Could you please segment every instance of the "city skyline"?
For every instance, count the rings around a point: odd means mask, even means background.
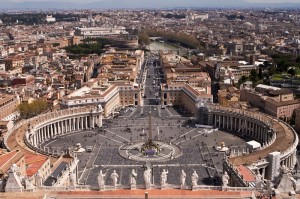
[[[258,0],[245,0],[245,2],[254,3],[300,3],[300,0],[262,0],[264,1]],[[0,2],[52,2],[57,0],[14,0],[8,1],[4,0],[0,0]],[[107,0],[64,0],[60,2],[64,2],[81,3],[94,2],[102,2]],[[187,3],[187,1],[178,0],[176,1],[173,2],[183,2]],[[127,0],[122,0],[125,1],[129,1]],[[192,0],[188,0],[190,1]]]
[[[147,9],[156,8],[209,8],[228,8],[232,7],[237,8],[262,8],[266,7],[277,8],[296,8],[300,7],[300,0],[290,0],[286,1],[278,0],[273,1],[267,0],[262,1],[256,0],[232,0],[224,1],[214,0],[210,1],[198,0],[190,0],[186,1],[178,0],[167,0],[163,1],[155,0],[151,1],[143,0],[87,0],[85,1],[81,0],[77,0],[73,1],[69,0],[60,1],[54,0],[9,0],[11,1],[0,0],[2,9],[17,8],[24,9],[75,9],[103,9],[134,8],[132,9],[141,8],[149,8]]]

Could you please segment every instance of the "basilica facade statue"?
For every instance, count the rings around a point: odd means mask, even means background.
[[[144,172],[144,179],[146,186],[150,186],[151,184],[151,169],[147,168]]]
[[[167,178],[168,170],[167,172],[164,168],[161,174],[161,186],[165,186],[167,183]]]
[[[186,179],[186,172],[185,174],[184,170],[181,170],[180,178],[180,182],[181,186],[185,186],[186,185],[186,181],[185,183]]]
[[[197,186],[198,184],[199,177],[197,173],[195,172],[197,171],[194,171],[191,177],[192,182],[192,186]]]
[[[133,168],[132,171],[130,175],[130,185],[136,185],[136,182],[137,174]]]
[[[105,181],[106,173],[104,174],[103,175],[102,170],[100,170],[100,171],[97,178],[99,187],[100,187],[100,189],[105,187]]]
[[[113,182],[112,184],[115,188],[117,185],[117,183],[119,176],[116,172],[116,171],[115,169],[111,175],[111,178]]]

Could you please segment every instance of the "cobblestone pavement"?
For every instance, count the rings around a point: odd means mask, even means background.
[[[76,143],[80,143],[83,148],[92,147],[92,151],[78,154],[79,161],[79,183],[97,186],[97,176],[100,170],[107,174],[106,184],[112,184],[110,176],[114,169],[119,175],[119,183],[124,185],[129,184],[129,177],[130,171],[134,168],[138,174],[137,181],[138,184],[143,184],[143,174],[145,162],[137,162],[121,157],[118,152],[119,148],[123,144],[147,139],[147,134],[149,130],[147,114],[136,118],[134,114],[129,117],[120,117],[112,119],[104,120],[104,128],[76,132],[44,143],[43,147],[54,152],[59,153],[66,147],[74,147]],[[157,117],[153,117],[153,136],[154,140],[158,139],[167,143],[171,142],[181,147],[182,151],[182,155],[175,159],[157,163],[153,162],[153,183],[159,185],[161,169],[165,169],[169,170],[167,183],[172,184],[179,185],[180,170],[184,170],[187,175],[186,183],[191,184],[190,176],[195,169],[200,177],[198,184],[211,185],[219,185],[217,175],[222,172],[222,162],[224,157],[224,153],[219,153],[212,148],[224,141],[226,145],[241,151],[245,146],[246,141],[234,135],[220,131],[216,131],[209,133],[200,128],[195,128],[189,118],[179,118],[171,117],[165,118]],[[141,110],[139,106],[135,111]]]

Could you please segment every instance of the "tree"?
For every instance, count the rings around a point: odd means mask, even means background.
[[[257,71],[256,69],[252,69],[250,73],[250,80],[254,82],[256,82],[258,80],[258,76]]]
[[[258,78],[261,79],[263,78],[262,68],[260,66],[259,69]]]
[[[238,85],[240,85],[247,81],[247,77],[246,76],[242,76],[238,81]]]
[[[296,74],[296,72],[294,68],[290,68],[289,70],[288,68],[288,72],[287,70],[288,74],[290,74],[291,76],[295,76]]]
[[[18,107],[18,109],[20,113],[20,117],[26,119],[33,117],[47,110],[47,106],[48,106],[47,102],[42,100],[35,100],[35,101],[29,104],[27,103],[21,103]]]
[[[277,68],[275,66],[271,66],[269,70],[269,75],[271,76],[275,74],[276,74],[277,70]]]
[[[149,36],[145,33],[141,33],[140,35],[139,33],[138,39],[138,43],[144,45],[149,45],[151,41],[150,40]]]

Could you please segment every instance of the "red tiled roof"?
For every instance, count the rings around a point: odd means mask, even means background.
[[[1,155],[0,156],[0,174],[3,174],[7,172],[11,166],[11,165],[17,163],[23,156],[24,158],[24,154],[21,152],[17,150]]]
[[[246,167],[242,165],[240,165],[236,167],[239,172],[247,182],[251,182],[255,181],[255,177],[251,171]]]
[[[10,152],[6,154],[0,156],[0,168],[10,160],[16,155],[18,151],[14,151]]]
[[[27,166],[26,171],[27,176],[33,176],[41,167],[47,160],[48,158],[44,156],[30,153],[26,153],[25,156],[25,162]]]

